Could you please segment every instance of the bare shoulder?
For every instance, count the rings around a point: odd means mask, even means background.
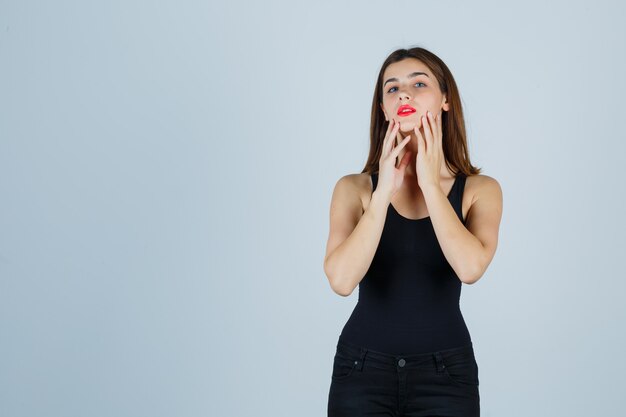
[[[498,181],[494,178],[490,176],[481,174],[468,176],[466,180],[465,193],[472,197],[470,199],[472,205],[480,198],[490,197],[502,200],[502,190]]]
[[[338,184],[342,182],[341,187],[345,192],[359,198],[361,202],[361,210],[364,212],[370,201],[372,190],[372,181],[369,173],[353,173],[345,175],[339,179]]]
[[[465,190],[468,195],[463,197],[469,199],[469,204],[467,213],[466,224],[470,231],[477,232],[478,228],[485,228],[486,224],[493,229],[493,233],[497,233],[497,229],[501,219],[503,204],[503,196],[502,189],[498,181],[493,177],[486,175],[479,174],[467,177]]]

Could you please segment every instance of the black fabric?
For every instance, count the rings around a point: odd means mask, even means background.
[[[459,303],[462,283],[446,259],[437,239],[430,217],[418,219],[409,219],[402,216],[389,204],[382,236],[370,267],[359,285],[359,295],[357,304],[339,336],[339,341],[391,354],[411,354],[431,352],[472,344],[471,338],[460,309]],[[466,176],[460,173],[455,179],[454,184],[447,197],[459,218],[463,222],[461,206]],[[372,178],[372,193],[376,188],[378,173],[373,173]]]
[[[480,417],[479,369],[472,345],[414,355],[389,355],[369,349],[338,342],[332,368],[331,384],[328,395],[327,417],[379,416],[404,416],[408,417],[433,416]]]

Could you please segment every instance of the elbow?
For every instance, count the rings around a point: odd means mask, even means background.
[[[480,279],[480,276],[463,276],[465,277],[460,277],[460,279],[464,284],[471,285],[473,284]]]
[[[474,265],[474,267],[469,269],[459,276],[459,279],[465,284],[471,285],[477,282],[481,278],[484,273],[484,268],[480,265]]]
[[[334,292],[339,295],[343,297],[347,297],[351,295],[352,291],[352,289],[347,288],[343,285],[341,285],[341,281],[328,275],[327,275],[330,286],[333,291]]]
[[[485,272],[490,261],[481,244],[481,251],[473,255],[468,259],[461,272],[458,276],[462,283],[466,284],[471,285],[475,283],[482,277]]]
[[[347,297],[351,295],[352,294],[352,290],[350,290],[334,286],[331,283],[331,287],[335,293],[343,297]]]
[[[337,279],[337,275],[328,270],[326,262],[324,268],[325,275],[326,275],[330,286],[333,291],[337,294],[343,297],[347,297],[351,295],[353,289],[346,288],[345,285],[341,285],[342,280]]]

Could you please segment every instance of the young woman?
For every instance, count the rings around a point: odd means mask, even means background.
[[[461,101],[454,78],[445,63],[430,51],[417,47],[393,51],[380,68],[373,98],[369,158],[362,173],[343,176],[335,185],[330,210],[330,228],[324,266],[331,288],[339,295],[348,296],[359,286],[358,302],[339,337],[333,365],[328,402],[328,416],[480,416],[478,368],[471,338],[459,307],[461,285],[477,283],[495,255],[502,210],[502,190],[494,178],[479,174],[481,170],[470,163]]]

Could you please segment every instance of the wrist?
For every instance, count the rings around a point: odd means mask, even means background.
[[[427,184],[425,185],[420,187],[424,196],[426,197],[426,196],[438,193],[443,193],[443,189],[442,191],[440,184]]]
[[[391,200],[391,196],[387,193],[383,193],[380,189],[376,189],[372,194],[371,201],[370,205],[371,204],[373,203],[374,205],[379,206],[385,206],[385,207],[390,204]]]

